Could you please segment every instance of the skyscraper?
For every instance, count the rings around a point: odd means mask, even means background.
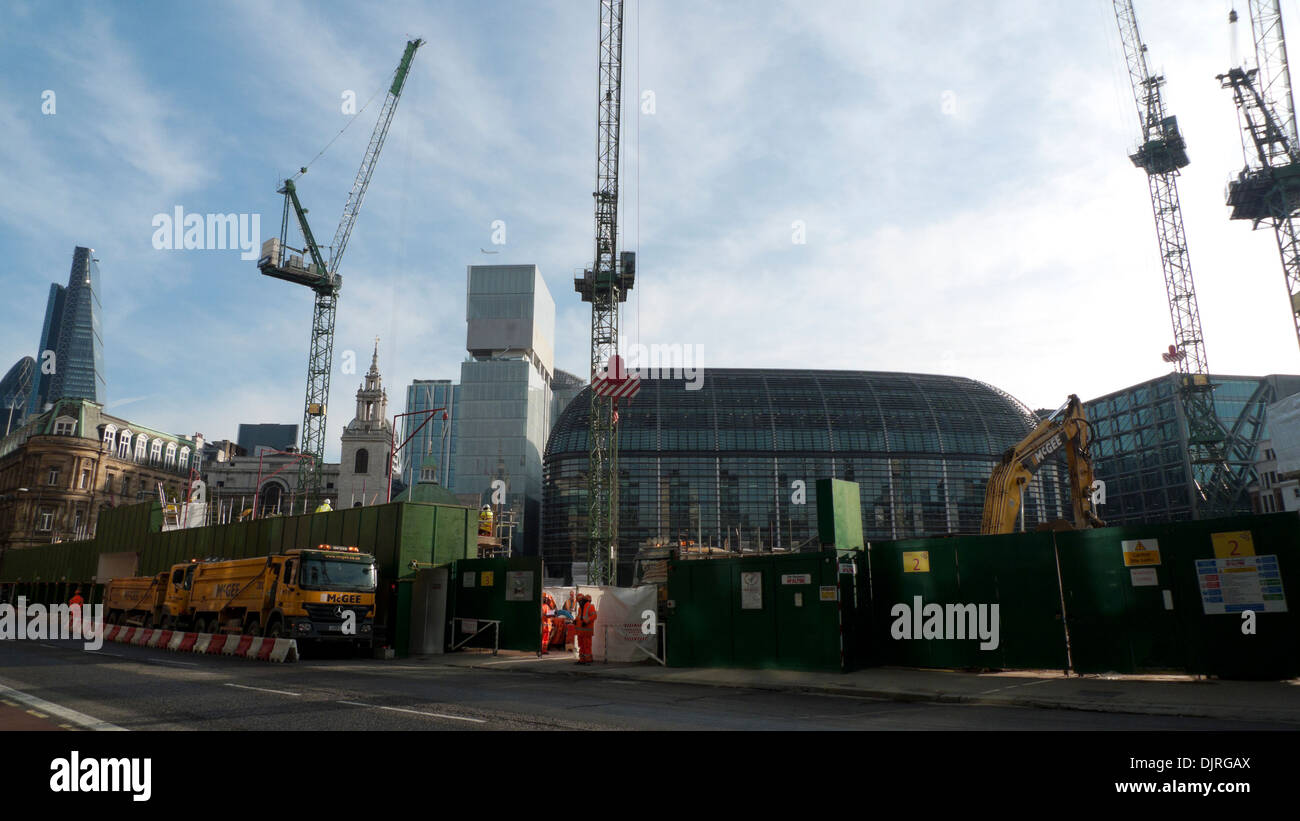
[[[462,363],[456,417],[453,491],[458,495],[475,495],[481,503],[491,502],[494,488],[504,490],[506,508],[520,511],[519,530],[513,535],[517,553],[537,555],[540,526],[542,456],[550,426],[554,352],[555,304],[536,265],[501,265],[468,267],[467,324],[467,349],[471,358]]]
[[[13,366],[0,381],[0,435],[6,435],[21,425],[27,410],[35,369],[35,361],[30,357],[23,357]]]
[[[434,468],[434,475],[439,484],[449,489],[454,487],[455,473],[453,468],[456,449],[456,432],[459,419],[458,405],[460,388],[449,380],[414,380],[407,388],[405,411],[409,413],[444,408],[448,418],[444,421],[442,413],[434,414],[432,418],[421,415],[403,417],[400,441],[410,440],[399,454],[403,481],[409,487],[421,481],[423,467]]]
[[[67,287],[51,284],[38,353],[34,387],[28,406],[29,415],[40,414],[50,404],[61,398],[82,398],[101,404],[105,401],[102,334],[100,326],[100,281],[98,265],[93,249],[77,246],[75,252]]]

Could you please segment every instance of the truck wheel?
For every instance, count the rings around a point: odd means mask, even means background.
[[[160,627],[164,630],[173,630],[176,626],[174,617],[170,615],[164,615],[161,620]]]
[[[272,622],[267,632],[267,636],[275,639],[284,638],[285,634],[283,622],[278,620]]]
[[[194,621],[192,631],[198,633],[206,633],[208,632],[206,620],[200,617],[196,617]]]
[[[154,620],[152,614],[144,616],[142,624],[143,628],[147,630],[154,628]]]
[[[243,634],[249,636],[258,637],[262,635],[261,625],[259,621],[255,619],[250,619],[244,626]]]
[[[120,615],[118,611],[111,611],[108,615],[107,620],[108,624],[113,625],[117,625],[120,619]]]

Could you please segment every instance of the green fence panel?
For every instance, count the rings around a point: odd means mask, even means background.
[[[499,649],[540,650],[541,624],[540,610],[542,575],[541,559],[537,557],[463,559],[453,563],[452,570],[449,611],[458,619],[493,620],[500,622]],[[464,646],[477,647],[493,647],[493,631],[488,628]],[[455,643],[470,635],[460,620],[451,626]]]
[[[918,539],[892,542],[873,542],[868,545],[872,584],[874,640],[882,663],[920,667],[963,668],[981,666],[978,659],[978,641],[938,641],[924,638],[925,609],[931,605],[943,606],[962,604],[957,563],[957,539]],[[923,635],[916,635],[919,624]]]
[[[319,514],[310,514],[309,525],[310,529],[309,532],[308,547],[314,547],[323,544],[328,544],[327,532],[328,520],[328,514],[323,513]]]
[[[325,531],[325,539],[324,543],[334,546],[349,546],[344,543],[343,530],[343,521],[344,511],[340,510],[335,510],[324,515],[325,522],[326,526]]]
[[[1172,571],[1181,542],[1190,535],[1168,524],[1105,528],[1054,534],[1060,560],[1072,667],[1080,673],[1168,671],[1183,671],[1189,661],[1182,635],[1181,610],[1200,605],[1184,591],[1175,591]],[[1158,548],[1160,564],[1126,566],[1122,545],[1126,542]]]
[[[986,609],[977,612],[975,626],[966,618],[966,634],[971,634],[970,626],[996,628],[996,647],[978,650],[975,663],[988,668],[1066,669],[1068,662],[1054,542],[1050,532],[994,536],[979,536],[956,540],[960,603],[984,605]],[[997,619],[991,618],[994,603],[998,606]],[[989,616],[983,622],[979,621],[981,612]],[[994,643],[990,629],[989,644]]]
[[[365,508],[350,508],[342,511],[342,523],[341,544],[348,546],[359,546],[359,541],[361,517],[361,511]]]

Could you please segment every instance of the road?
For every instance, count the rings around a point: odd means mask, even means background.
[[[1182,730],[1275,729],[1264,723],[1023,708],[895,702],[868,698],[641,681],[594,679],[510,669],[478,670],[411,662],[340,659],[271,664],[224,657],[184,655],[109,643],[99,651],[85,651],[78,642],[0,641],[0,685],[46,703],[31,710],[0,688],[0,706],[18,722],[62,708],[126,730],[977,730],[1017,729],[1044,730]],[[49,730],[77,721],[54,713]]]

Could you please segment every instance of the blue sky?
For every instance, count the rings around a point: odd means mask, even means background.
[[[912,371],[967,376],[993,383],[1033,407],[1058,406],[1071,391],[1088,399],[1168,371],[1159,355],[1172,340],[1145,179],[1126,157],[1139,133],[1110,2],[752,2],[748,3],[627,2],[622,247],[639,251],[638,285],[623,314],[624,332],[644,343],[703,345],[705,365]],[[49,282],[66,282],[74,245],[92,246],[100,260],[109,410],[153,428],[233,439],[238,422],[301,422],[311,304],[308,290],[264,277],[235,250],[154,250],[152,220],[159,212],[260,214],[263,239],[279,231],[278,181],[311,159],[349,120],[341,109],[345,90],[363,103],[387,83],[409,36],[424,38],[343,264],[327,456],[334,458],[362,375],[339,372],[350,350],[364,372],[375,335],[394,414],[412,378],[457,378],[464,353],[464,269],[469,264],[538,263],[557,304],[556,364],[579,374],[585,369],[590,311],[572,291],[571,276],[592,260],[597,8],[594,0],[390,3],[363,11],[346,3],[6,3],[0,11],[0,286],[0,370],[36,349]],[[1227,2],[1137,2],[1138,19],[1193,158],[1179,183],[1211,368],[1224,374],[1300,373],[1300,361],[1272,232],[1228,222],[1222,188],[1243,161],[1232,100],[1213,77],[1229,66]],[[379,97],[297,184],[319,239],[330,240],[378,111]],[[506,245],[491,244],[493,220],[506,221]],[[55,91],[56,113],[42,114],[43,91]],[[791,242],[796,220],[806,225],[806,243]],[[653,91],[653,114],[634,104]]]

